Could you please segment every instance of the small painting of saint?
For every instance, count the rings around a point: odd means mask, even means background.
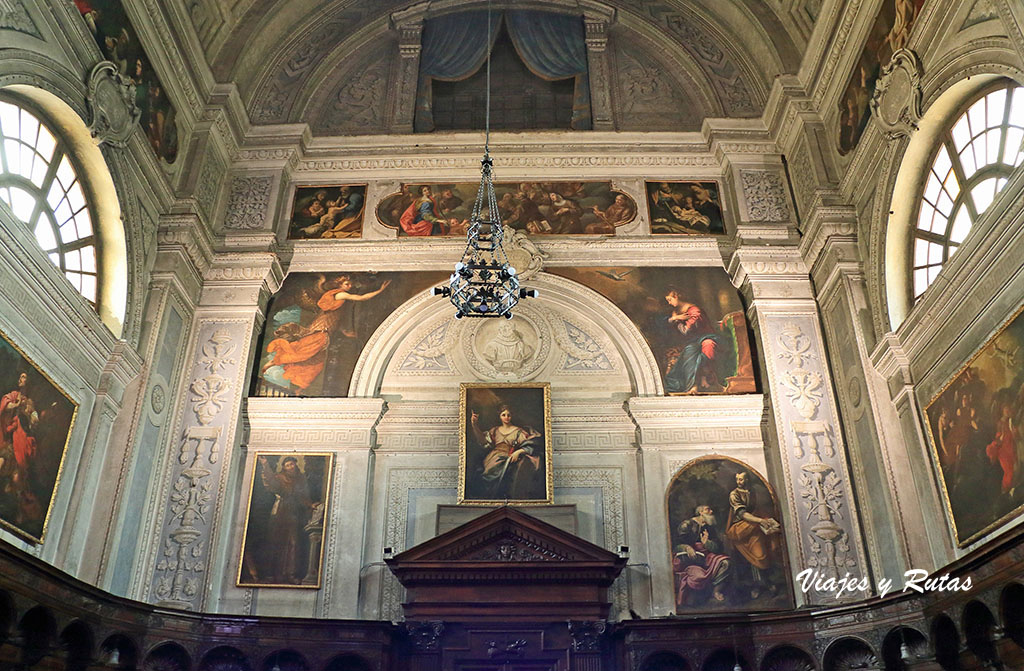
[[[238,586],[320,588],[325,513],[328,507],[333,454],[302,453],[288,454],[258,452],[255,456],[253,474],[241,551]]]
[[[724,234],[725,230],[720,199],[720,191],[717,182],[665,182],[646,182],[652,234]]]
[[[782,532],[775,497],[764,479],[747,465],[731,459],[716,457],[704,457],[691,462],[681,469],[669,485],[667,502],[675,592],[676,612],[768,610],[792,607],[788,581]]]
[[[512,385],[463,383],[461,387],[460,414],[460,473],[458,502],[468,504],[493,504],[497,503],[538,504],[552,503],[553,498],[550,435],[550,388],[548,384],[532,384]]]
[[[0,525],[33,543],[43,543],[56,489],[58,485],[71,432],[78,406],[0,331],[0,447]]]
[[[296,189],[288,231],[288,239],[332,239],[359,238],[362,234],[362,230],[366,185],[353,185],[300,187]]]

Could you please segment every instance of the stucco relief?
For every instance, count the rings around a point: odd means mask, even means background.
[[[224,229],[241,230],[254,230],[263,228],[270,199],[273,182],[273,177],[264,176],[262,177],[236,177],[232,179],[224,224]]]
[[[244,360],[240,343],[249,333],[243,324],[227,322],[207,322],[199,329],[199,346],[185,398],[183,427],[170,477],[170,486],[161,543],[153,574],[152,597],[158,604],[190,610],[201,607],[203,586],[207,580],[210,539],[220,496],[224,457],[230,446],[226,441],[232,426],[230,408],[234,403]]]
[[[625,40],[618,40],[614,55],[617,66],[614,77],[615,98],[618,102],[617,123],[619,130],[699,130],[702,118],[710,114],[710,110],[706,110],[697,96],[683,97],[675,75],[646,53],[627,48]]]
[[[100,142],[105,142],[115,147],[124,148],[133,131],[142,112],[136,104],[136,85],[134,81],[119,71],[117,65],[109,61],[101,61],[92,70],[89,76],[86,100],[89,108],[89,129],[92,136]]]
[[[401,363],[398,368],[398,374],[424,374],[453,372],[449,358],[449,352],[455,341],[447,335],[452,323],[451,318],[445,318],[440,325],[432,325],[429,331],[419,339],[401,359]]]
[[[768,348],[769,380],[775,381],[773,390],[779,399],[775,404],[781,439],[788,444],[784,466],[793,492],[790,505],[800,527],[798,542],[801,554],[796,571],[811,567],[828,576],[841,576],[847,572],[855,573],[863,563],[862,550],[856,531],[855,509],[848,483],[841,438],[835,425],[834,401],[831,396],[815,327],[811,317],[799,315],[767,315],[760,318],[763,337]]]
[[[315,112],[309,115],[315,119],[310,125],[315,135],[333,135],[383,132],[387,130],[385,114],[391,56],[394,52],[393,42],[384,40],[364,58],[339,76],[323,94],[314,97],[320,99]]]
[[[462,351],[473,370],[481,380],[526,380],[536,373],[546,361],[550,350],[550,329],[543,315],[534,309],[519,306],[511,320],[477,320],[463,329],[461,335]]]
[[[34,21],[28,12],[21,0],[9,3],[5,6],[0,8],[0,30],[11,30],[25,34],[38,39],[43,39]]]
[[[922,115],[922,68],[919,58],[913,51],[904,48],[894,52],[890,60],[881,70],[870,104],[871,110],[887,139],[892,140],[908,135],[916,129]]]
[[[742,189],[747,208],[748,221],[787,222],[791,219],[784,179],[781,173],[768,170],[740,170],[740,176]]]
[[[617,369],[606,353],[611,346],[590,333],[576,320],[565,315],[552,319],[552,331],[557,345],[565,355],[558,371],[565,373],[596,372],[612,371]]]

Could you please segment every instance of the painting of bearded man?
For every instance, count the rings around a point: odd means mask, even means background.
[[[237,585],[242,586],[319,588],[323,543],[324,515],[328,501],[332,454],[256,454]]]

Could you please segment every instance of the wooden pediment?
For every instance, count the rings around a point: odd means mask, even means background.
[[[625,566],[625,558],[513,508],[502,507],[386,560],[388,566],[407,590],[406,617],[411,619],[510,618],[526,619],[540,617],[591,619],[606,617],[608,612],[607,589]]]

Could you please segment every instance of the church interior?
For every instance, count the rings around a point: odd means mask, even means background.
[[[1001,0],[0,0],[0,670],[25,671],[950,671],[1024,669],[1024,2]]]

